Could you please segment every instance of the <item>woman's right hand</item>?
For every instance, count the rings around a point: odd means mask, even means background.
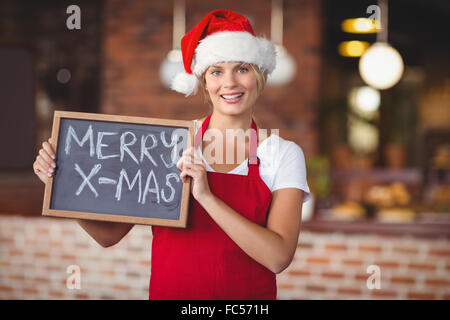
[[[55,161],[56,157],[55,153],[51,144],[52,143],[51,138],[42,143],[42,148],[40,149],[35,161],[33,164],[33,169],[35,173],[43,183],[47,182],[49,178],[53,176],[56,167],[56,163]]]

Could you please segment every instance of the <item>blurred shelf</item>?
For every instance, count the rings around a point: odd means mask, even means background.
[[[338,181],[353,179],[366,180],[381,181],[387,183],[391,182],[400,181],[409,184],[417,184],[422,182],[422,171],[418,168],[390,169],[382,168],[373,168],[369,169],[348,169],[334,170],[330,173],[333,180]]]
[[[407,235],[423,237],[450,237],[450,222],[444,222],[439,223],[423,222],[399,223],[382,223],[370,220],[352,221],[316,219],[302,222],[302,230],[306,230],[316,232],[324,232],[328,233],[333,232],[374,234],[393,235]]]
[[[312,220],[307,220],[302,223],[303,230],[307,230],[317,232],[335,232],[369,234],[400,235],[408,235],[422,237],[450,237],[450,213],[436,213],[432,212],[428,213],[414,210],[414,220],[401,222],[386,222],[375,219],[375,212],[370,213],[367,208],[365,208],[368,215],[365,219],[355,220],[350,220],[340,219],[332,217],[326,208],[332,205],[331,203],[324,208],[318,209],[318,211]],[[397,169],[382,168],[360,169],[334,170],[330,172],[336,193],[356,183],[353,188],[361,192],[361,198],[352,201],[363,204],[363,185],[356,182],[363,181],[367,192],[367,186],[374,185],[386,185],[395,182],[400,182],[407,186],[414,203],[410,205],[412,208],[420,204],[423,199],[423,172],[421,168],[413,167]],[[338,194],[337,198],[345,199],[332,204],[342,203],[346,199],[345,195]]]

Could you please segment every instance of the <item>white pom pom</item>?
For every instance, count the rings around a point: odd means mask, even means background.
[[[198,86],[198,80],[196,76],[192,74],[189,74],[185,72],[183,72],[176,74],[172,81],[171,88],[171,89],[181,93],[185,94],[186,97],[197,92]]]

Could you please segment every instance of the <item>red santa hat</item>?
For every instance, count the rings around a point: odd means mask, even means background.
[[[171,88],[176,91],[182,93],[188,96],[197,92],[199,83],[198,79],[207,68],[219,62],[243,62],[256,65],[264,72],[271,73],[275,68],[275,48],[271,41],[260,37],[256,37],[252,27],[247,18],[240,14],[232,11],[219,9],[209,13],[190,31],[181,39],[181,47],[185,72],[179,73],[175,76],[172,82]]]

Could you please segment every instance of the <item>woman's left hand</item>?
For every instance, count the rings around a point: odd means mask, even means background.
[[[206,167],[199,155],[195,152],[193,146],[184,151],[182,156],[177,164],[177,168],[181,170],[180,177],[184,183],[188,175],[193,179],[191,183],[191,191],[194,198],[198,201],[201,199],[212,195],[209,186],[207,178]]]

